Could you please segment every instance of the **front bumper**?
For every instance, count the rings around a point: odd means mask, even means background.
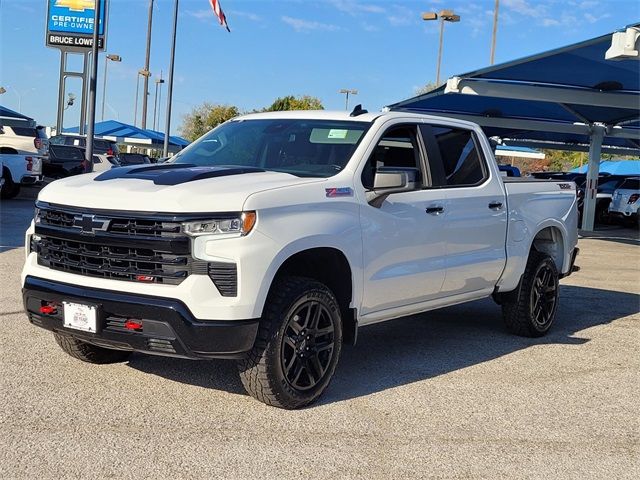
[[[253,347],[258,328],[259,319],[222,321],[201,321],[194,317],[186,305],[178,300],[83,287],[27,276],[24,283],[23,292],[24,307],[31,323],[40,327],[106,348],[138,351],[143,353],[190,358],[240,358]],[[63,327],[63,301],[97,306],[98,316],[98,328],[96,333],[84,332]],[[130,331],[123,326],[126,319],[135,319],[143,324],[142,331]],[[60,305],[56,312],[47,315],[40,312],[42,305]]]

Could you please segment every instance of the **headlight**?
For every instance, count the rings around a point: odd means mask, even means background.
[[[225,235],[234,236],[232,235],[242,236],[247,235],[253,228],[257,219],[256,212],[244,212],[236,217],[218,218],[186,222],[182,223],[182,228],[183,232],[190,236],[194,237],[204,235]]]

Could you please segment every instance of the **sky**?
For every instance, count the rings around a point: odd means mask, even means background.
[[[418,87],[435,80],[439,33],[437,22],[423,22],[420,13],[448,8],[461,16],[461,22],[445,24],[442,79],[489,65],[494,0],[390,0],[220,0],[232,33],[219,26],[207,0],[180,0],[172,123],[172,133],[177,133],[184,115],[203,102],[236,105],[242,112],[270,105],[276,97],[288,95],[312,95],[321,99],[326,109],[344,109],[344,98],[337,90],[346,88],[359,90],[349,105],[360,103],[371,112],[414,95]],[[640,20],[640,2],[633,0],[500,0],[496,64],[603,35]],[[0,104],[35,118],[42,125],[55,125],[60,51],[44,46],[47,0],[0,0],[0,85],[8,91],[0,96]],[[121,55],[122,63],[109,62],[105,118],[133,124],[136,89],[136,73],[144,64],[149,0],[110,0],[106,53]],[[155,0],[150,69],[155,79],[168,71],[174,0]],[[65,128],[79,124],[79,100],[65,112]],[[102,85],[105,61],[102,54],[99,63],[97,121],[101,119]],[[153,127],[154,83],[150,83],[148,127]],[[158,130],[164,129],[166,87],[159,112]],[[78,80],[68,82],[66,93],[80,94]],[[70,67],[81,68],[81,61],[74,57]]]

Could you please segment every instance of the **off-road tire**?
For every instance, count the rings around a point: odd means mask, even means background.
[[[265,404],[285,409],[296,409],[309,404],[317,399],[327,387],[334,373],[340,354],[342,343],[342,322],[338,303],[333,293],[324,284],[309,278],[290,276],[277,280],[270,291],[253,349],[238,364],[241,381],[249,394]],[[332,334],[333,347],[323,359],[326,368],[314,385],[309,375],[309,386],[305,389],[296,388],[287,377],[284,355],[293,351],[294,355],[290,357],[292,366],[296,362],[308,362],[305,368],[310,368],[311,359],[294,359],[297,351],[291,345],[291,324],[300,316],[294,315],[306,306],[323,309],[323,325],[331,322],[333,330]],[[324,338],[327,344],[326,336],[318,334],[318,338]],[[307,316],[306,327],[310,324]]]
[[[547,333],[554,321],[558,305],[559,291],[558,281],[559,277],[555,263],[550,256],[533,250],[529,256],[524,274],[517,290],[503,296],[501,303],[504,322],[508,331],[519,336],[530,337],[541,337]],[[536,295],[536,287],[540,291],[540,276],[544,272],[548,272],[550,276],[548,284],[544,286],[545,294],[549,299],[553,296],[553,305],[548,307],[544,312],[548,318],[545,322],[536,321],[535,315]],[[553,286],[553,292],[547,291]]]
[[[106,364],[123,362],[127,360],[131,353],[130,351],[117,350],[104,348],[81,341],[70,336],[54,333],[55,340],[62,349],[64,351],[72,357],[85,362],[96,364]]]

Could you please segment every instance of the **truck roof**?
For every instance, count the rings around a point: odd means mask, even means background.
[[[381,117],[390,118],[402,118],[413,117],[435,121],[442,120],[449,122],[453,121],[459,124],[463,124],[471,128],[476,126],[474,123],[462,120],[444,116],[438,116],[402,111],[372,112],[362,114],[355,116],[350,116],[350,111],[310,110],[296,110],[292,111],[280,111],[253,113],[239,116],[233,120],[272,119],[306,119],[331,120],[361,122],[372,122]]]

